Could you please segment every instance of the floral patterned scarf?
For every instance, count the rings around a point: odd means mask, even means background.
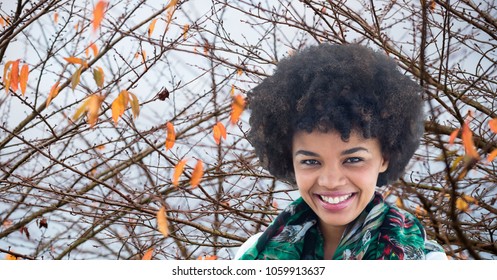
[[[381,194],[376,192],[373,198],[363,211],[346,229],[334,254],[333,259],[368,259],[372,260],[385,259],[425,259],[427,252],[443,252],[442,247],[433,241],[427,240],[424,229],[418,219],[411,214],[385,202]],[[300,197],[288,206],[274,221],[260,237],[255,244],[251,247],[241,256],[241,260],[261,259],[266,260],[291,260],[304,259],[311,260],[324,258],[324,241],[318,226],[318,218],[312,210]]]

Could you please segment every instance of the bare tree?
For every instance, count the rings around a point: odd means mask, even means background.
[[[339,44],[360,43],[385,52],[398,61],[399,67],[424,87],[427,104],[426,133],[405,177],[400,182],[382,190],[389,200],[417,215],[426,226],[428,235],[443,245],[450,257],[457,259],[495,259],[497,255],[496,237],[497,215],[496,167],[492,156],[497,148],[495,133],[496,55],[496,8],[494,2],[448,1],[270,1],[265,3],[249,0],[176,1],[154,6],[144,1],[96,1],[44,0],[34,2],[18,0],[13,6],[0,5],[0,55],[2,80],[0,89],[6,92],[0,99],[0,251],[15,257],[30,259],[137,259],[153,248],[153,257],[161,259],[195,259],[206,255],[230,260],[236,248],[249,236],[264,229],[284,206],[298,195],[293,186],[276,180],[259,166],[245,135],[249,129],[243,98],[250,89],[271,73],[279,60],[308,45],[326,42]],[[159,209],[165,209],[167,214],[167,234],[157,229]],[[195,167],[198,162],[203,163],[201,174]],[[192,182],[201,176],[199,185]]]

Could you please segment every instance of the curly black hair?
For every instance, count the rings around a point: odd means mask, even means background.
[[[379,140],[383,156],[389,161],[388,169],[379,175],[376,186],[382,186],[397,180],[401,175],[418,146],[423,132],[423,101],[421,97],[422,87],[400,72],[394,60],[381,53],[372,50],[364,46],[354,44],[340,45],[323,44],[311,46],[294,55],[280,61],[274,74],[264,80],[247,94],[248,107],[251,112],[248,138],[260,160],[262,166],[277,178],[295,183],[293,164],[291,151],[293,136],[298,130],[310,132],[317,130],[323,132],[338,131],[346,142],[352,130],[359,132],[366,138],[375,138]]]

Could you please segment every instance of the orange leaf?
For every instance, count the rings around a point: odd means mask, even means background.
[[[217,144],[219,145],[221,141],[221,133],[219,128],[217,124],[215,126],[214,124],[213,131],[213,136],[216,143]]]
[[[57,24],[58,22],[58,18],[59,16],[57,12],[55,12],[54,15],[54,23]]]
[[[95,44],[94,42],[91,42],[89,46],[85,49],[85,54],[88,59],[89,55],[89,51],[92,50],[93,55],[95,58],[98,54],[98,48]]]
[[[142,57],[142,62],[145,63],[146,63],[146,51],[144,50],[143,49],[141,53]]]
[[[9,93],[10,83],[10,72],[8,71],[11,65],[12,65],[12,61],[7,61],[7,62],[4,66],[3,79],[3,83],[7,94]]]
[[[236,124],[238,121],[241,115],[244,110],[245,106],[245,101],[242,95],[238,94],[233,99],[232,105],[232,109],[231,113],[230,120],[232,124]]]
[[[92,51],[94,56],[96,57],[98,54],[98,48],[95,43],[92,42],[89,47],[90,47]]]
[[[157,217],[157,225],[159,232],[161,232],[164,237],[167,237],[169,234],[168,222],[167,219],[166,210],[164,206],[162,206],[159,210],[156,215]]]
[[[155,27],[157,20],[158,19],[153,19],[150,24],[148,31],[148,35],[150,38],[152,34],[155,28]]]
[[[19,65],[20,59],[17,60],[16,60],[12,63],[12,67],[10,73],[10,86],[13,92],[16,92],[18,88],[19,84]]]
[[[99,28],[104,17],[104,13],[107,6],[107,2],[103,1],[99,1],[95,6],[93,12],[93,20],[92,24],[93,26],[93,30],[95,31]]]
[[[154,248],[152,247],[153,248],[149,248],[144,254],[142,258],[142,260],[150,260],[152,259],[153,251],[154,253]]]
[[[100,107],[103,101],[104,97],[100,95],[96,94],[94,94],[90,96],[90,97],[87,109],[88,122],[90,125],[90,127],[92,127],[96,124],[100,110]]]
[[[3,17],[0,16],[0,27],[4,27],[6,24],[5,19],[4,21]]]
[[[167,135],[165,144],[166,150],[168,150],[172,148],[174,146],[176,138],[174,125],[170,122],[167,122],[166,127],[167,131]]]
[[[226,129],[224,125],[220,122],[218,122],[213,128],[213,134],[215,142],[219,145],[221,141],[221,137],[225,139],[226,139],[227,135],[226,134]]]
[[[452,145],[454,143],[455,139],[457,136],[460,130],[461,129],[456,129],[450,134],[449,143],[450,144]]]
[[[204,172],[203,169],[203,161],[199,159],[196,164],[192,173],[190,183],[193,188],[197,187],[199,185],[202,178]]]
[[[494,149],[489,155],[487,159],[488,162],[492,162],[495,158],[496,156],[497,158],[497,149]]]
[[[59,85],[59,81],[58,81],[52,86],[46,101],[46,107],[48,107],[48,106],[51,102],[59,93],[60,88]]]
[[[5,260],[17,260],[19,259],[15,256],[11,254],[6,254]]]
[[[111,106],[112,112],[112,117],[114,121],[115,125],[117,125],[119,117],[121,117],[125,111],[126,108],[128,104],[129,99],[129,95],[127,91],[126,90],[122,90],[118,96],[113,102]]]
[[[177,4],[178,0],[171,0],[166,7],[166,9],[168,9],[172,8]]]
[[[433,12],[435,10],[436,6],[436,1],[432,0],[431,0],[429,4],[430,6],[430,10]]]
[[[24,64],[21,69],[20,76],[20,86],[23,97],[24,96],[27,86],[29,71],[29,66],[26,64]]]
[[[243,69],[241,68],[237,68],[237,75],[240,76],[243,74]]]
[[[83,60],[80,58],[72,57],[72,56],[70,57],[65,57],[64,59],[68,62],[74,64],[81,64],[81,65],[83,64]]]
[[[473,134],[469,127],[469,126],[466,122],[463,124],[462,133],[462,141],[467,155],[475,159],[479,159],[480,158],[475,146],[473,139]]]
[[[427,211],[422,206],[418,205],[417,205],[415,210],[415,214],[419,217],[425,216],[427,215]]]
[[[202,255],[204,256],[200,256],[196,259],[199,260],[217,260],[218,257],[214,255]]]
[[[178,163],[175,167],[175,168],[172,180],[173,185],[177,187],[179,183],[179,178],[183,172],[185,166],[187,161],[185,160],[187,159],[184,159],[179,162]]]
[[[492,132],[493,131],[495,133],[497,133],[497,118],[495,118],[489,121],[489,126]]]
[[[456,201],[456,208],[464,212],[467,212],[469,209],[469,205],[463,198],[459,197],[458,197]]]

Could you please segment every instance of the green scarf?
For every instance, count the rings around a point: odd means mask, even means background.
[[[367,259],[371,260],[386,259],[424,259],[427,253],[436,251],[443,252],[442,247],[435,242],[427,240],[423,226],[415,216],[392,205],[385,203],[382,195],[376,192],[371,201],[364,210],[346,229],[334,254],[333,259]],[[288,206],[274,221],[261,236],[254,245],[241,256],[240,260],[252,260],[256,259],[269,260],[294,260],[303,259],[312,260],[324,258],[324,241],[318,226],[318,219],[316,215],[303,199],[299,198]]]

